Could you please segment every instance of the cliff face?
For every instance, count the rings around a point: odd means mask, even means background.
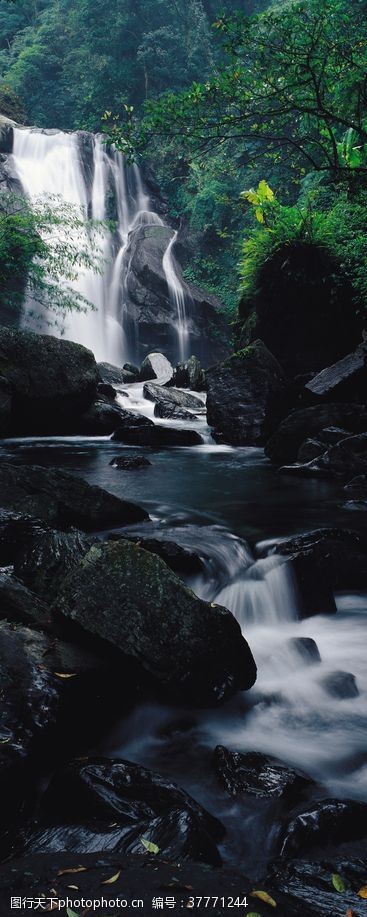
[[[148,169],[146,181],[137,166],[126,166],[121,157],[109,150],[93,135],[83,131],[67,134],[52,130],[22,129],[27,132],[26,154],[22,151],[23,161],[13,154],[15,137],[23,137],[16,124],[3,117],[0,122],[0,205],[13,194],[27,194],[31,199],[35,192],[31,169],[38,169],[42,159],[45,178],[41,193],[54,194],[67,201],[74,197],[73,202],[87,210],[88,217],[112,221],[103,238],[104,265],[102,283],[91,283],[94,306],[107,322],[111,316],[119,323],[128,346],[130,359],[141,360],[152,349],[162,349],[172,361],[194,353],[205,363],[209,364],[228,355],[229,330],[220,303],[215,296],[184,282],[180,265],[176,258],[176,249],[182,257],[183,245],[167,213],[167,207]],[[0,322],[10,327],[19,325],[21,308],[0,303]],[[72,322],[66,332],[68,337],[93,347],[90,338],[75,337]],[[60,137],[58,166],[51,162]],[[74,173],[70,182],[59,173]],[[19,283],[21,293],[25,290],[26,280]],[[101,358],[110,359],[111,355],[106,352]]]

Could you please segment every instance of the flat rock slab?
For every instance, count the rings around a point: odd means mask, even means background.
[[[197,411],[204,411],[205,407],[201,399],[188,393],[172,388],[166,388],[148,381],[144,386],[143,391],[144,397],[148,400],[158,404],[173,405]]]
[[[20,512],[25,512],[56,526],[62,528],[74,525],[86,531],[102,529],[107,526],[114,526],[128,524],[145,520],[149,518],[145,511],[134,504],[121,500],[100,488],[90,485],[81,478],[58,469],[35,466],[18,466],[2,463],[0,467],[0,488],[2,502],[5,508]]]

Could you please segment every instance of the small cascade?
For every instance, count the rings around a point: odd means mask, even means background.
[[[252,564],[246,572],[233,580],[216,597],[216,602],[230,609],[246,633],[248,626],[274,625],[278,622],[284,622],[296,620],[298,616],[298,604],[297,591],[291,566],[280,556],[269,556]]]
[[[184,361],[189,356],[187,347],[188,341],[188,333],[186,309],[186,299],[187,295],[176,271],[173,253],[173,249],[179,233],[175,231],[168,245],[163,258],[163,268],[167,282],[170,298],[175,307],[177,314],[177,330],[180,361]]]
[[[62,335],[90,348],[98,360],[122,365],[126,361],[135,359],[135,341],[129,340],[129,325],[127,310],[130,257],[128,253],[130,233],[143,225],[165,225],[161,217],[152,210],[150,199],[144,188],[140,170],[136,164],[127,165],[122,154],[116,151],[107,151],[102,137],[89,135],[91,163],[85,162],[78,133],[50,132],[16,128],[14,132],[13,159],[15,170],[22,187],[30,200],[39,203],[44,200],[70,206],[78,218],[89,218],[102,224],[96,242],[101,263],[100,273],[83,267],[79,270],[78,279],[69,283],[93,308],[59,317],[55,325],[55,313],[45,305],[35,302],[29,292],[26,298],[23,325],[45,333]],[[163,257],[163,266],[171,299],[177,308],[178,322],[177,327],[180,359],[186,356],[186,343],[185,294],[177,273],[171,250],[177,237],[176,231]],[[93,252],[92,241],[86,227],[81,243],[83,250]],[[114,231],[107,225],[112,199],[114,203],[116,227]],[[52,241],[57,243],[57,228]],[[138,327],[134,336],[138,340]]]

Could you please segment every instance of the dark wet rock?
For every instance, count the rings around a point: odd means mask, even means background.
[[[347,430],[340,427],[331,426],[325,428],[318,434],[319,440],[327,446],[333,445],[350,436],[350,432]]]
[[[110,383],[106,382],[102,382],[98,384],[97,389],[98,394],[104,396],[108,399],[112,401],[116,400],[116,391],[114,387]]]
[[[4,507],[16,512],[28,513],[58,527],[63,528],[74,525],[87,531],[137,522],[149,518],[147,513],[138,506],[119,499],[98,487],[92,486],[80,478],[58,469],[35,466],[18,466],[2,463],[0,467],[0,488]]]
[[[91,548],[93,541],[80,532],[69,532],[51,531],[31,538],[17,557],[15,564],[15,571],[20,580],[31,590],[46,601],[56,594],[63,580]]]
[[[51,889],[55,887],[55,880],[62,899],[69,898],[74,904],[82,898],[100,900],[104,882],[121,871],[121,878],[114,886],[113,897],[120,896],[130,901],[138,897],[150,904],[153,898],[173,897],[183,903],[184,914],[194,892],[204,897],[220,896],[215,909],[215,917],[228,917],[228,900],[240,898],[241,903],[254,886],[253,879],[247,877],[242,868],[238,873],[225,867],[220,870],[195,862],[178,861],[176,856],[173,860],[174,864],[165,856],[148,854],[129,856],[118,852],[100,855],[79,855],[78,862],[87,870],[75,876],[68,874],[60,875],[60,871],[75,867],[75,854],[67,853],[29,855],[0,865],[0,903],[4,914],[8,913],[10,899],[15,889],[22,898],[29,898],[29,889]],[[315,917],[315,907],[308,908],[305,902],[283,894],[280,889],[275,893],[271,884],[267,883],[266,890],[276,898],[281,917]],[[248,905],[263,917],[269,912],[269,907],[256,899],[248,898]],[[116,908],[106,908],[103,912],[112,916],[116,913]],[[70,884],[78,884],[78,890],[69,889]],[[221,903],[222,895],[226,900]]]
[[[194,816],[188,811],[178,809],[170,811],[165,815],[154,818],[142,820],[134,827],[109,827],[104,823],[92,822],[86,825],[61,825],[42,828],[30,837],[24,846],[25,854],[65,852],[77,854],[94,854],[108,851],[123,854],[135,854],[145,858],[149,855],[143,843],[142,838],[147,842],[156,844],[162,856],[173,862],[189,860],[207,863],[217,867],[221,865],[221,858],[214,842]]]
[[[125,411],[116,404],[106,403],[105,401],[97,400],[91,406],[81,417],[80,428],[80,433],[92,436],[107,436],[112,434],[120,424],[124,417]]]
[[[356,917],[365,913],[365,906],[356,894],[366,882],[366,860],[350,856],[333,856],[329,858],[323,855],[322,860],[310,861],[302,859],[292,860],[287,862],[283,858],[275,863],[270,872],[269,881],[271,887],[276,889],[273,896],[277,899],[277,890],[286,895],[289,902],[293,902],[294,913],[307,913],[324,917],[345,917],[350,911],[350,917]],[[337,893],[332,883],[333,874],[340,876],[345,886],[345,891]],[[299,906],[301,911],[296,911]]]
[[[321,662],[320,652],[314,639],[303,637],[294,637],[287,640],[287,645],[295,652],[299,655],[300,659],[304,665],[313,665]]]
[[[136,366],[135,365],[130,363],[126,363],[125,365],[124,363],[123,369],[125,372],[129,372],[132,375],[136,377],[136,381],[139,381],[140,371],[140,369]]]
[[[237,690],[251,687],[256,677],[256,669],[251,652],[233,616],[225,609],[211,605],[197,598],[156,555],[143,550],[127,541],[95,545],[65,580],[55,602],[55,610],[87,631],[110,643],[125,656],[137,660],[144,671],[164,690],[197,704],[215,704],[230,696]],[[107,606],[110,614],[104,614]]]
[[[325,443],[323,443],[319,440],[313,439],[306,439],[302,444],[298,452],[297,457],[297,463],[307,463],[318,457],[325,452]]]
[[[95,399],[99,380],[98,370],[93,354],[83,346],[64,340],[45,335],[40,335],[29,332],[17,331],[2,327],[0,331],[0,352],[1,376],[8,387],[12,403],[5,406],[9,422],[8,430],[3,428],[3,434],[26,435],[79,432],[81,417]]]
[[[367,474],[363,474],[355,477],[345,485],[344,490],[351,496],[358,498],[367,498]]]
[[[327,466],[333,474],[340,475],[346,478],[363,474],[367,471],[367,433],[348,437],[330,448],[325,459]]]
[[[222,746],[217,746],[214,753],[214,765],[217,777],[220,782],[230,796],[252,795],[261,798],[275,798],[287,800],[292,805],[299,801],[313,784],[312,780],[300,772],[295,770],[276,759],[257,752],[245,753],[233,752]]]
[[[155,448],[166,447],[182,446],[186,447],[190,446],[201,445],[203,441],[199,433],[195,430],[171,428],[166,426],[151,423],[148,425],[132,425],[125,427],[119,427],[115,432],[113,436],[114,441],[136,446],[146,446]]]
[[[4,567],[13,565],[18,554],[30,539],[49,530],[47,523],[42,520],[21,512],[0,508],[0,566]]]
[[[132,373],[122,368],[109,363],[104,362],[98,364],[98,368],[99,376],[103,383],[107,383],[112,386],[121,385],[136,381]]]
[[[213,428],[214,439],[236,445],[258,445],[264,442],[269,434],[271,427],[276,425],[277,412],[280,408],[285,389],[285,380],[283,372],[279,364],[261,341],[255,343],[235,354],[224,362],[210,368],[206,373],[208,394],[207,401],[207,412],[208,422]]]
[[[202,369],[200,361],[195,356],[191,356],[187,361],[178,363],[169,385],[179,388],[187,388],[193,391],[204,391],[206,387],[205,371]]]
[[[363,403],[366,399],[367,383],[367,346],[364,342],[353,352],[344,357],[336,363],[324,369],[305,385],[305,391],[308,397],[314,401],[347,401],[352,402],[359,401]]]
[[[147,355],[140,368],[139,377],[141,381],[147,381],[157,379],[166,382],[172,378],[173,372],[173,368],[171,364],[163,354],[159,352],[155,353],[154,352]]]
[[[178,544],[172,541],[168,540],[151,539],[138,536],[124,536],[111,534],[110,540],[119,540],[124,537],[146,550],[158,555],[175,572],[185,574],[193,574],[202,573],[204,569],[204,563],[199,556]]]
[[[4,378],[0,376],[0,436],[3,437],[7,436],[11,430],[12,426],[12,388],[9,382]]]
[[[39,623],[46,626],[50,621],[51,615],[49,610],[46,605],[21,582],[15,576],[0,571],[0,619],[7,619],[9,622],[29,624]]]
[[[355,676],[351,673],[340,671],[334,671],[324,676],[320,683],[324,689],[329,695],[338,699],[349,699],[359,696],[359,692]]]
[[[359,404],[322,404],[295,411],[284,420],[266,444],[265,451],[269,458],[275,463],[281,465],[296,461],[299,448],[307,438],[320,438],[319,433],[330,426],[346,429],[351,435],[367,431],[367,411]]]
[[[154,416],[160,418],[176,420],[182,420],[192,422],[200,419],[185,409],[173,404],[157,403],[154,410]]]
[[[326,528],[303,534],[277,545],[276,552],[293,559],[293,564],[301,590],[302,597],[307,599],[308,589],[312,607],[313,598],[317,599],[317,595],[322,596],[324,590],[342,590],[364,588],[367,583],[367,537],[361,533],[350,530]],[[322,613],[322,603],[319,598],[318,607],[318,613]],[[330,610],[324,607],[324,611]]]
[[[334,846],[365,837],[366,831],[367,805],[351,800],[344,801],[337,799],[322,799],[314,802],[291,818],[288,824],[284,829],[281,841],[281,857],[304,856],[310,850],[319,849],[324,852],[326,846]]]
[[[110,463],[111,466],[124,470],[132,470],[144,468],[151,466],[150,460],[143,456],[136,455],[134,456],[117,456],[112,459]]]
[[[152,420],[144,415],[128,410],[121,409],[120,414],[120,419],[119,424],[113,435],[113,439],[120,442],[119,436],[126,430],[140,428],[151,428],[155,425]]]
[[[203,402],[198,398],[188,393],[172,388],[168,388],[149,382],[144,385],[143,393],[146,399],[160,405],[177,406],[195,411],[206,411]]]

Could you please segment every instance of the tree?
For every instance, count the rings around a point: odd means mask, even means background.
[[[351,174],[367,177],[367,21],[365,0],[298,0],[272,7],[264,13],[246,18],[242,14],[221,17],[213,24],[224,39],[227,56],[227,64],[206,82],[193,84],[186,92],[164,94],[159,100],[147,103],[143,120],[139,122],[132,114],[121,124],[114,122],[111,132],[117,143],[122,136],[136,151],[145,148],[149,140],[158,137],[174,138],[190,149],[208,152],[219,145],[233,140],[244,144],[248,161],[265,156],[273,165],[286,157],[288,166],[300,170],[328,171],[336,179]]]
[[[8,313],[21,307],[26,286],[30,297],[36,307],[45,307],[61,318],[70,310],[85,311],[93,307],[91,303],[72,286],[78,278],[80,271],[87,270],[98,272],[102,269],[97,236],[102,224],[87,222],[72,209],[57,199],[31,203],[32,207],[23,196],[9,193],[1,195],[0,208],[0,304]]]

